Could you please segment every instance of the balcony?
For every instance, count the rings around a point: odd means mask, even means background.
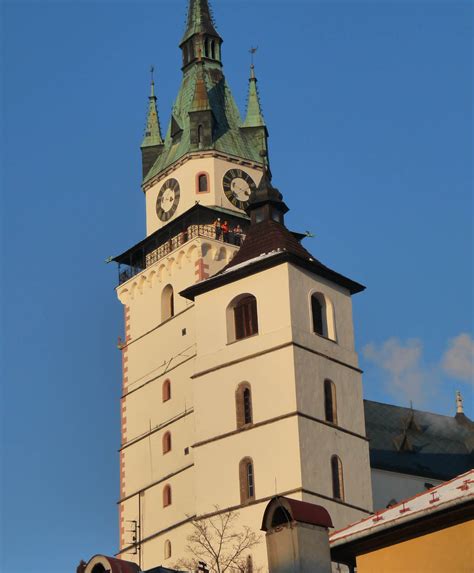
[[[127,281],[142,271],[165,257],[189,241],[198,238],[217,240],[240,247],[245,238],[245,232],[249,224],[248,218],[244,215],[225,209],[216,207],[212,208],[206,207],[196,204],[192,209],[167,225],[122,254],[112,259],[118,263],[118,273],[119,285]],[[221,223],[228,222],[229,231],[225,234],[217,229],[215,223],[218,218]]]

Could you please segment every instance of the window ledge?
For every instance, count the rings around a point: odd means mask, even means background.
[[[324,335],[314,332],[312,334],[330,342],[335,343],[333,344],[338,344],[337,340],[333,339],[330,338]]]
[[[253,338],[259,335],[259,332],[256,333],[246,337],[233,340],[226,343],[226,346],[232,345],[239,342]]]

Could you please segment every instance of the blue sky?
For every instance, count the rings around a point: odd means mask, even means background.
[[[64,573],[97,551],[112,555],[117,549],[117,525],[120,365],[116,341],[122,330],[122,309],[115,296],[116,268],[103,262],[145,236],[144,200],[140,187],[140,144],[145,121],[150,63],[156,66],[159,113],[165,127],[181,76],[178,44],[184,25],[186,0],[136,2],[7,1],[2,4],[2,354],[2,570],[6,573]],[[472,6],[469,2],[387,1],[307,2],[214,0],[214,13],[223,38],[224,73],[243,112],[245,105],[250,45],[258,45],[256,68],[264,113],[269,129],[273,177],[291,210],[286,220],[292,229],[316,234],[304,244],[323,263],[367,285],[367,291],[354,297],[354,318],[367,398],[422,408],[453,415],[455,389],[463,391],[467,415],[474,416],[468,370],[472,336]]]

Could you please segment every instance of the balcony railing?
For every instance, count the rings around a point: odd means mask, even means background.
[[[119,284],[123,283],[168,255],[192,239],[199,237],[221,241],[225,243],[237,246],[241,246],[245,238],[245,233],[230,231],[225,233],[212,224],[191,224],[183,231],[171,237],[156,248],[147,253],[145,251],[135,254],[130,264],[119,263]]]

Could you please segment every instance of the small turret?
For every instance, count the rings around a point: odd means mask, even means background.
[[[254,144],[259,147],[264,156],[268,155],[268,132],[263,115],[257,85],[257,79],[255,73],[255,67],[252,62],[250,70],[249,87],[248,92],[246,117],[240,129],[246,132],[254,140]]]
[[[201,58],[221,65],[221,49],[222,39],[216,30],[209,5],[207,0],[189,0],[187,23],[185,32],[180,44],[183,54],[183,68],[187,68],[187,66]]]
[[[157,99],[155,93],[155,87],[153,73],[154,69],[152,65],[151,70],[151,84],[148,109],[146,126],[144,138],[141,145],[142,161],[142,175],[145,177],[163,148],[164,144],[161,134],[161,130],[157,108]]]

